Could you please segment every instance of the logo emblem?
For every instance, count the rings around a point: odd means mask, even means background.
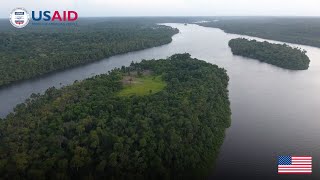
[[[10,19],[9,17],[10,22],[14,27],[18,28],[22,28],[26,26],[29,22],[30,18],[30,16],[27,10],[23,8],[15,8],[10,14]]]

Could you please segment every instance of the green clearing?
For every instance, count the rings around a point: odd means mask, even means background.
[[[124,96],[128,96],[135,95],[142,96],[152,94],[154,94],[162,90],[166,87],[166,82],[162,80],[162,77],[160,76],[156,76],[144,75],[146,76],[138,77],[134,77],[130,83],[125,83],[124,88],[124,89],[120,91],[118,95],[122,97]]]

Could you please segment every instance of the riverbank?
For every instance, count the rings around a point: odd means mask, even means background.
[[[62,70],[89,63],[105,58],[124,53],[146,49],[170,43],[173,35],[177,34],[179,31],[170,27],[152,24],[146,24],[135,22],[119,22],[100,25],[92,24],[90,26],[80,25],[67,30],[63,28],[58,32],[50,29],[44,32],[36,29],[21,32],[13,31],[7,31],[1,32],[0,41],[4,41],[4,45],[0,47],[0,87],[19,81],[41,76],[56,71]],[[18,48],[20,51],[13,51]]]
[[[215,169],[212,169],[213,179],[223,179],[223,177],[243,177],[247,179],[254,176],[258,179],[279,179],[276,173],[276,156],[283,154],[311,154],[314,159],[320,159],[319,150],[314,146],[319,143],[320,133],[318,129],[320,113],[317,109],[320,105],[320,96],[318,96],[320,89],[319,79],[320,75],[320,48],[290,44],[290,46],[305,48],[311,61],[308,71],[290,71],[254,60],[233,55],[228,45],[229,40],[242,37],[264,41],[264,39],[224,33],[221,29],[201,27],[197,25],[171,24],[165,24],[179,29],[180,33],[173,36],[173,41],[169,44],[140,51],[115,56],[65,71],[52,74],[50,76],[34,79],[30,81],[16,84],[0,91],[0,113],[2,118],[12,111],[14,106],[24,101],[33,93],[42,93],[51,86],[60,87],[64,85],[72,84],[75,80],[80,80],[102,74],[116,67],[127,66],[133,61],[138,62],[142,59],[159,59],[168,57],[175,53],[189,52],[194,58],[205,59],[210,63],[215,64],[226,69],[230,78],[229,87],[229,92],[232,114],[232,126],[227,129],[225,139],[217,159]],[[320,176],[318,171],[314,171],[312,177],[319,180]],[[313,164],[315,170],[320,168],[319,164]],[[282,42],[267,40],[269,42],[283,44]],[[297,177],[297,179],[303,179],[303,177]]]

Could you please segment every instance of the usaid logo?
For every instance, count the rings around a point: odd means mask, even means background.
[[[73,22],[77,20],[78,18],[78,13],[75,11],[61,11],[63,12],[56,11],[50,12],[52,11],[32,11],[32,18],[33,22],[39,22],[44,25],[54,25],[58,23],[58,25],[59,25],[67,24],[62,22]],[[27,10],[23,8],[15,8],[10,14],[10,22],[14,27],[18,28],[22,28],[26,26],[29,22],[30,20],[30,16]],[[49,23],[41,23],[42,22],[51,22]],[[39,25],[39,23],[38,24],[34,23],[31,24],[36,25],[34,24]]]
[[[23,8],[15,8],[10,14],[10,19],[9,17],[10,22],[14,27],[18,28],[22,28],[26,26],[29,22],[30,20],[30,16],[27,10]]]
[[[78,15],[77,12],[73,11],[62,11],[64,12],[54,11],[53,13],[50,11],[40,11],[38,12],[32,11],[32,20],[35,21],[42,21],[40,20],[47,21],[76,21],[78,19]]]

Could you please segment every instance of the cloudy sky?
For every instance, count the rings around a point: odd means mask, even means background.
[[[320,0],[0,0],[0,18],[7,18],[12,9],[19,7],[23,7],[30,11],[33,10],[76,10],[79,14],[80,17],[102,16],[249,16],[253,15],[270,16],[320,16]]]

